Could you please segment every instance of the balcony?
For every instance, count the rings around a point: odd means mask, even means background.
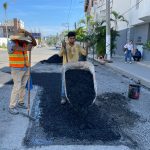
[[[150,22],[150,11],[149,13],[145,13],[145,14],[139,16],[139,20],[141,20],[145,22]]]
[[[140,3],[142,4],[139,5],[138,12],[138,19],[143,21],[146,22],[150,22],[150,11],[149,7],[150,5],[150,1],[148,0],[146,0]]]

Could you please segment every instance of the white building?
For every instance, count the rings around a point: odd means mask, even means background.
[[[117,40],[117,48],[116,53],[122,55],[123,55],[123,51],[122,50],[123,46],[127,41],[128,38],[134,41],[135,45],[135,49],[138,44],[143,44],[150,40],[150,7],[149,9],[150,4],[150,0],[111,0],[111,4],[110,5],[111,7],[111,11],[115,11],[121,15],[123,15],[126,20],[128,20],[129,24],[128,24],[125,22],[118,22],[118,26],[117,30],[119,31],[120,36]],[[88,4],[88,7],[85,7],[85,10],[86,11],[93,11],[95,21],[100,21],[105,20],[106,12],[106,0],[85,0],[85,5]],[[146,50],[144,50],[144,59],[146,60],[150,60],[150,52],[149,52]],[[114,26],[112,22],[110,26]],[[92,13],[88,13],[86,14],[90,14]],[[129,34],[129,38],[128,36]]]

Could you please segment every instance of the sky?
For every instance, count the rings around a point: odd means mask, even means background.
[[[41,33],[45,36],[51,35],[55,35],[67,29],[67,27],[66,23],[70,22],[69,23],[70,30],[74,28],[74,23],[77,22],[84,17],[84,0],[0,0],[0,22],[3,22],[5,18],[4,16],[4,12],[3,3],[6,2],[8,3],[8,7],[7,12],[8,19],[17,18],[22,20],[25,24],[25,29],[29,30],[30,31],[35,32],[41,31]]]

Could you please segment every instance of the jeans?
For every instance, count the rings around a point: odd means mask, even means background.
[[[127,50],[125,54],[125,62],[127,62],[128,57],[130,62],[131,62],[131,56],[132,58],[131,50]]]
[[[62,77],[62,82],[61,93],[61,97],[64,98],[65,96],[65,92],[63,79]]]

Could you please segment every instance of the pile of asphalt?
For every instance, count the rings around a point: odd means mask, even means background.
[[[54,54],[54,55],[50,57],[46,60],[42,60],[41,63],[62,63],[63,61],[63,57],[60,57],[58,54]]]
[[[61,73],[32,73],[33,85],[37,85],[41,87],[36,96],[34,100],[34,104],[32,108],[32,116],[37,120],[30,123],[29,127],[26,133],[24,140],[24,145],[30,147],[34,146],[51,145],[55,145],[55,144],[59,145],[82,144],[102,144],[119,143],[120,139],[124,134],[124,132],[122,132],[122,128],[126,127],[130,127],[134,125],[137,120],[138,122],[139,116],[133,112],[130,111],[128,104],[128,99],[121,94],[117,93],[105,93],[97,97],[95,104],[90,107],[85,111],[76,110],[68,103],[63,106],[60,104],[61,98]],[[11,81],[6,84],[12,84],[13,82]]]
[[[102,142],[110,142],[115,141],[120,139],[120,134],[114,130],[115,126],[115,123],[111,124],[110,125],[107,117],[101,117],[101,109],[97,105],[93,105],[85,112],[80,110],[76,111],[69,103],[63,106],[60,103],[61,99],[60,94],[61,96],[61,74],[53,73],[32,73],[33,83],[37,85],[42,87],[43,90],[38,93],[35,100],[35,104],[32,109],[34,113],[31,115],[38,119],[34,122],[33,122],[27,131],[26,136],[24,139],[24,144],[27,146],[37,146],[44,145],[61,144],[65,145],[72,144],[98,144]],[[37,101],[39,101],[38,109],[35,109]]]
[[[86,108],[91,105],[93,101],[96,96],[95,89],[94,90],[94,85],[93,76],[91,72],[87,70],[79,69],[70,69],[66,71],[65,74],[66,88],[67,96],[69,100],[73,106],[74,107],[78,109],[82,108]]]

